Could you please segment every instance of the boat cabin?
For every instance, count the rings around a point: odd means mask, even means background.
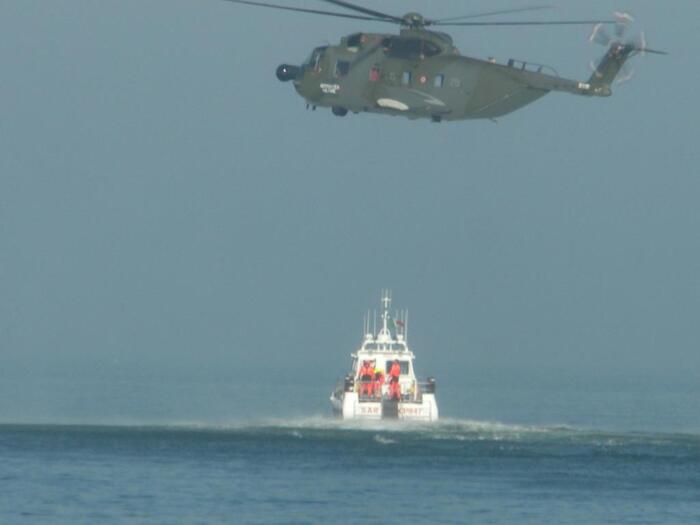
[[[386,296],[382,300],[385,308],[381,316],[382,326],[376,334],[369,330],[369,320],[365,324],[365,334],[361,347],[352,354],[352,373],[345,378],[344,387],[358,393],[360,402],[374,402],[395,397],[400,401],[421,403],[423,392],[435,393],[435,381],[431,378],[423,382],[419,381],[414,370],[414,353],[410,350],[406,341],[407,316],[405,312],[397,314],[395,318],[390,315],[388,308],[390,298]],[[398,366],[398,388],[392,385],[392,369],[395,362]],[[369,378],[367,372],[368,365],[373,372]]]

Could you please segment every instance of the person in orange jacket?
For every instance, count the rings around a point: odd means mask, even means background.
[[[401,369],[399,361],[396,358],[391,366],[389,373],[390,379],[390,397],[399,400],[401,399],[401,393],[399,379],[401,373]]]
[[[371,396],[372,394],[372,383],[374,374],[373,367],[370,362],[366,360],[361,367],[358,375],[361,383],[360,390],[360,396],[364,394]]]

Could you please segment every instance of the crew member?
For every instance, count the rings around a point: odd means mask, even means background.
[[[371,365],[369,361],[365,360],[360,370],[359,374],[359,378],[361,382],[360,393],[360,397],[364,394],[371,396],[372,394],[372,382],[374,373]]]
[[[375,398],[382,398],[382,386],[384,383],[384,373],[382,369],[377,366],[374,370],[374,376],[373,389]]]
[[[390,380],[390,398],[400,400],[401,398],[401,393],[399,379],[401,372],[401,367],[398,359],[395,359],[391,367],[389,372]]]

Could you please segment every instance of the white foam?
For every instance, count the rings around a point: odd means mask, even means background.
[[[378,443],[387,445],[388,444],[393,444],[397,443],[397,441],[393,439],[377,434],[378,435],[374,435],[373,439]]]

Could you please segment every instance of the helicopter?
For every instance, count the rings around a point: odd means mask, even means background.
[[[398,17],[342,0],[318,0],[351,12],[341,12],[288,6],[248,0],[226,0],[234,3],[297,12],[399,25],[399,34],[358,32],[342,37],[339,44],[316,47],[302,65],[282,64],[276,69],[276,77],[283,82],[291,82],[299,95],[306,100],[307,108],[329,107],[334,115],[344,117],[350,112],[356,114],[364,112],[406,117],[410,119],[429,119],[435,122],[475,119],[496,119],[519,109],[554,91],[589,97],[609,97],[612,93],[612,85],[628,59],[635,55],[647,53],[666,54],[662,51],[648,49],[644,38],[633,41],[622,41],[626,26],[634,19],[627,13],[614,13],[614,20],[540,21],[505,22],[501,21],[476,21],[472,19],[510,13],[548,9],[552,6],[536,6],[507,9],[433,20],[413,12]],[[594,25],[591,40],[609,47],[586,82],[562,78],[552,67],[513,59],[502,65],[491,58],[485,60],[461,55],[449,34],[428,28],[467,26],[513,26],[578,25]],[[609,36],[605,28],[609,24],[614,25],[614,37]]]

